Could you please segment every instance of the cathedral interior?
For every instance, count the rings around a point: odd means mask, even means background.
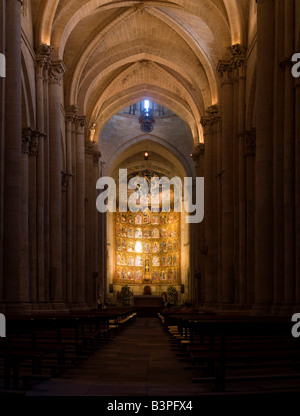
[[[293,0],[0,0],[0,52],[5,58],[5,72],[1,68],[0,90],[0,311],[7,320],[7,338],[15,345],[20,323],[25,328],[36,319],[36,336],[43,321],[51,333],[54,318],[67,325],[67,317],[75,317],[96,330],[100,345],[118,327],[132,320],[145,338],[148,319],[158,319],[175,344],[183,337],[177,315],[171,316],[170,311],[193,312],[193,319],[184,320],[185,335],[200,336],[194,322],[202,316],[254,321],[258,326],[278,320],[278,333],[270,331],[269,338],[282,336],[281,327],[300,311],[300,101],[299,76],[292,76],[293,56],[300,48],[300,1]],[[21,382],[12,369],[5,367],[6,349],[0,345],[4,390]],[[155,181],[171,181],[169,191],[158,185],[158,206],[153,209],[150,188]],[[225,376],[216,377],[217,391],[224,391]],[[124,192],[127,202],[135,199],[136,209],[124,208]],[[12,362],[22,370],[22,360],[12,354]],[[25,334],[22,340],[24,361],[33,357],[25,354]],[[193,349],[193,364],[199,358]],[[100,210],[98,200],[107,201]],[[147,192],[142,196],[142,184],[146,186]]]

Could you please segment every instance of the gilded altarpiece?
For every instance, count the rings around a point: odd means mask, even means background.
[[[114,214],[115,256],[115,272],[114,283],[123,284],[175,284],[177,285],[181,283],[180,268],[181,259],[180,252],[181,243],[180,238],[180,213],[171,212],[152,212],[148,209],[143,212],[139,211],[135,213],[130,212],[126,213],[118,212]]]

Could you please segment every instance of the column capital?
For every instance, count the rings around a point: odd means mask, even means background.
[[[192,157],[195,162],[199,161],[200,157],[205,154],[205,145],[203,143],[199,143],[194,149],[193,154],[192,152]]]
[[[232,55],[231,62],[231,66],[233,70],[234,79],[245,78],[246,74],[245,75],[246,54],[246,48],[239,44],[235,44],[231,46],[230,45],[229,50],[230,50]]]
[[[22,131],[22,153],[25,154],[29,155],[30,149],[30,143],[32,135],[32,130],[29,126],[29,128],[23,128]]]
[[[218,125],[222,119],[222,115],[221,115],[219,106],[218,105],[214,105],[209,107],[206,111],[207,115],[206,117],[202,117],[201,122],[201,124],[206,131],[206,133],[212,133],[212,127]]]
[[[36,59],[41,59],[50,58],[51,53],[54,48],[51,46],[47,44],[40,44],[36,49]]]
[[[94,166],[99,166],[99,160],[101,157],[101,152],[95,149],[94,145],[89,144],[86,148],[85,151],[87,155],[91,155],[93,158],[93,162]]]
[[[248,130],[238,135],[239,138],[243,140],[244,140],[244,145],[245,157],[251,156],[255,156],[256,154],[256,129],[254,128],[250,130]]]
[[[49,82],[50,84],[54,84],[61,85],[61,82],[63,77],[65,73],[67,68],[62,60],[58,60],[60,61],[50,61],[49,70]]]
[[[49,45],[45,44],[41,44],[36,48],[36,52],[35,65],[37,73],[38,78],[43,79],[44,75],[44,72],[45,68],[47,70],[49,66],[50,57],[51,51],[54,49]]]
[[[74,176],[75,175],[66,172],[62,172],[62,192],[67,192],[69,182],[70,178],[73,178]]]
[[[79,110],[79,106],[73,105],[72,105],[65,108],[66,120],[67,121],[71,122],[75,122],[77,119],[77,115]]]
[[[85,116],[76,116],[77,132],[78,133],[83,133],[88,123],[87,121],[87,117]]]

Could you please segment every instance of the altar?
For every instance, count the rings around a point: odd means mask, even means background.
[[[134,296],[134,304],[135,306],[146,307],[162,307],[163,305],[163,301],[162,296],[152,295],[142,295],[138,296]]]

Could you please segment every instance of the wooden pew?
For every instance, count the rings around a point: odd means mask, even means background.
[[[273,368],[284,366],[292,368],[286,375],[282,372],[278,374],[277,379],[300,379],[300,374],[294,371],[295,364],[299,364],[300,358],[300,342],[292,337],[290,320],[286,318],[239,316],[219,316],[205,317],[197,315],[173,315],[167,317],[168,324],[172,330],[177,327],[177,332],[174,337],[178,344],[182,346],[195,364],[207,364],[208,376],[200,378],[196,381],[215,383],[217,391],[226,391],[226,381],[253,381],[270,379],[269,375],[251,376],[246,372],[239,377],[228,377],[226,372],[232,363],[239,369],[250,367],[252,363],[259,363],[262,368],[269,368],[273,364]]]

